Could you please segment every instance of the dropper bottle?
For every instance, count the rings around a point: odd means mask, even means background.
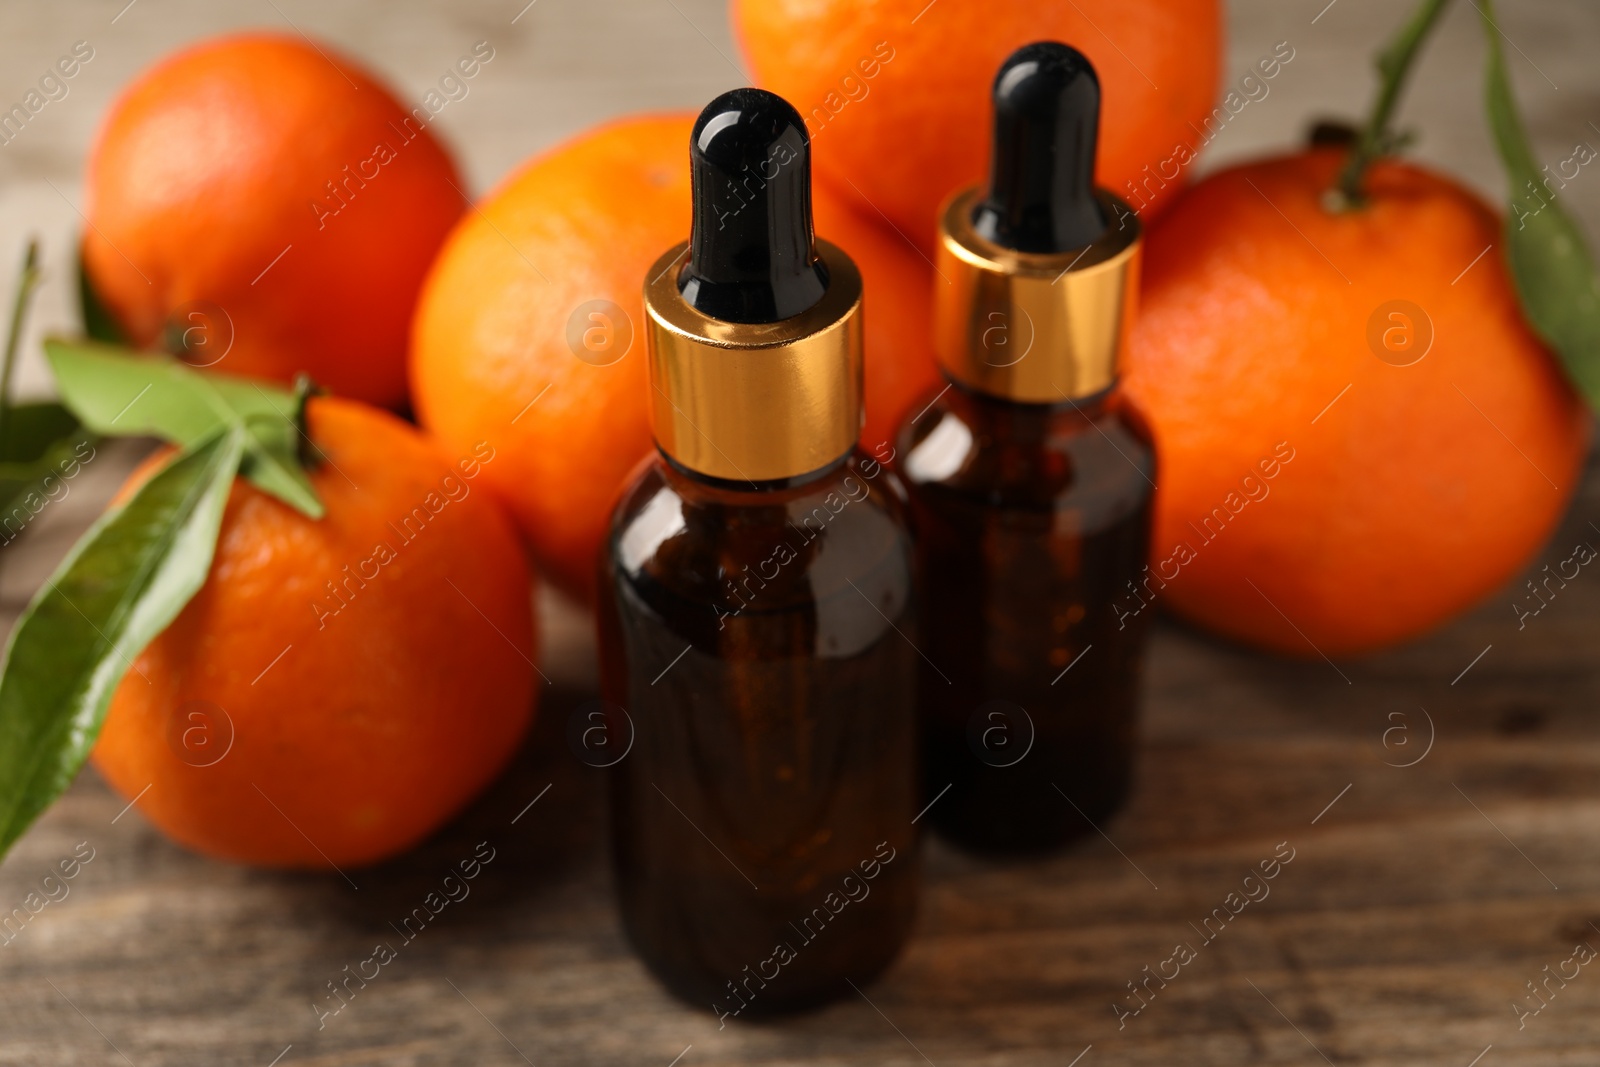
[[[691,136],[693,222],[690,240],[664,253],[644,282],[655,454],[641,468],[615,510],[600,579],[599,615],[603,696],[632,722],[633,748],[611,770],[614,866],[624,925],[640,956],[671,991],[727,1020],[791,1011],[847,995],[887,966],[910,931],[917,873],[912,552],[896,475],[856,449],[862,414],[862,284],[848,255],[812,235],[809,141],[801,118],[787,102],[764,90],[740,89],[716,98],[700,115]]]
[[[1006,60],[993,82],[994,151],[988,186],[958,192],[941,212],[934,345],[946,382],[896,438],[918,531],[923,650],[928,654],[920,696],[931,820],[940,833],[973,851],[1043,851],[1090,832],[1119,807],[1130,788],[1142,650],[1148,616],[1116,608],[1142,576],[1150,534],[1156,458],[1145,422],[1118,388],[1117,369],[1134,309],[1141,230],[1128,205],[1093,184],[1100,105],[1100,86],[1089,59],[1063,43],[1025,45]]]

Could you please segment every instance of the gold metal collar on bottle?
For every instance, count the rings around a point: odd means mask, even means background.
[[[725,480],[756,482],[792,478],[826,467],[854,448],[862,427],[862,283],[857,269],[846,253],[826,241],[816,240],[817,251],[830,273],[828,288],[817,305],[791,318],[771,323],[732,323],[708,317],[682,300],[677,279],[688,254],[687,241],[666,252],[651,268],[644,290],[654,436],[660,448],[677,463],[693,471]]]
[[[1103,190],[1096,193],[1111,224],[1094,244],[1064,253],[1033,254],[1001,247],[979,236],[972,227],[972,212],[983,191],[975,187],[953,196],[942,210],[934,313],[936,357],[951,378],[977,391],[1023,403],[1056,403],[1098,393],[1113,384],[1135,311],[1142,228],[1127,204]]]

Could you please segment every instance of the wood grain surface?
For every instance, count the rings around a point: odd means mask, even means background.
[[[461,818],[414,852],[378,868],[327,875],[263,873],[205,860],[166,841],[90,770],[0,864],[0,918],[23,904],[64,861],[79,861],[66,893],[0,942],[0,1065],[128,1064],[137,1067],[532,1064],[544,1067],[731,1064],[1016,1065],[1585,1065],[1600,1063],[1600,967],[1573,964],[1575,945],[1600,946],[1600,576],[1586,569],[1520,630],[1509,589],[1440,633],[1397,651],[1354,663],[1268,660],[1164,622],[1156,631],[1149,667],[1138,793],[1103,834],[1054,859],[1013,865],[981,862],[929,842],[925,893],[914,939],[888,975],[817,1014],[777,1023],[727,1022],[669,998],[631,955],[617,922],[603,845],[605,771],[583,766],[566,746],[567,723],[593,695],[593,650],[582,615],[546,597],[546,687],[537,729],[510,772]],[[499,56],[469,98],[440,119],[480,190],[532,151],[606,116],[644,107],[692,107],[744,79],[717,0],[478,2],[435,7],[273,1],[5,6],[0,95],[17,92],[74,39],[93,39],[98,53],[68,97],[0,154],[0,286],[27,232],[43,234],[51,278],[31,329],[26,388],[45,388],[35,338],[72,323],[64,256],[74,238],[82,159],[92,127],[119,83],[177,43],[237,25],[292,25],[338,42],[417,95],[458,51],[489,38]],[[1369,97],[1368,54],[1399,13],[1381,0],[1252,1],[1233,5],[1230,72],[1287,38],[1298,56],[1271,94],[1230,124],[1206,165],[1298,139],[1308,118],[1357,111]],[[1600,9],[1546,0],[1500,7],[1540,159],[1561,159],[1600,115]],[[1405,114],[1427,134],[1418,151],[1495,195],[1503,190],[1478,110],[1481,52],[1476,13],[1459,4],[1429,54]],[[1,559],[0,600],[7,624],[117,484],[139,447],[111,446]],[[394,929],[462,858],[493,852],[469,890],[409,942]],[[1566,558],[1579,540],[1600,545],[1600,468],[1592,468],[1563,529],[1532,567]],[[379,942],[398,946],[394,957],[334,1015],[327,987],[363,965]],[[1261,900],[1242,904],[1246,874],[1292,849],[1284,864]],[[1568,197],[1592,234],[1600,229],[1600,177]],[[1209,941],[1202,921],[1236,911]]]
[[[0,907],[19,905],[58,861],[93,850],[62,900],[48,904],[0,953],[0,1064],[266,1065],[286,1049],[283,1064],[658,1064],[683,1063],[1066,1064],[1092,1044],[1082,1064],[1354,1064],[1465,1067],[1491,1044],[1482,1064],[1593,1064],[1600,1041],[1600,973],[1569,962],[1578,943],[1600,947],[1600,662],[1600,577],[1585,572],[1521,631],[1505,596],[1425,642],[1360,663],[1274,662],[1164,624],[1154,638],[1139,789],[1130,808],[1083,845],[1055,859],[1014,865],[975,861],[933,843],[925,855],[926,891],[914,940],[889,975],[818,1014],[776,1024],[727,1023],[670,999],[631,956],[615,916],[602,843],[604,771],[581,765],[565,745],[567,723],[589,696],[580,689],[547,689],[538,729],[512,770],[462,818],[419,850],[380,868],[331,876],[261,873],[210,862],[167,843],[89,771],[0,867]],[[468,893],[407,943],[393,928],[485,841],[494,854]],[[1558,544],[1600,541],[1600,470],[1594,470]],[[335,1014],[325,985],[359,968],[381,942],[398,953]],[[1536,1016],[1516,1014],[1546,967],[1572,974]],[[1172,975],[1177,944],[1194,954],[1170,982],[1145,984],[1147,967]],[[1262,862],[1293,852],[1272,881],[1243,882]]]

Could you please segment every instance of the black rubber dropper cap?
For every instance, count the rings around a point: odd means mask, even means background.
[[[811,200],[809,140],[802,117],[785,99],[761,89],[741,88],[720,95],[702,110],[691,136],[692,224],[689,262],[678,277],[682,298],[705,315],[728,322],[759,323],[781,321],[815,306],[827,288],[827,273],[815,250]]]
[[[1101,88],[1089,58],[1066,44],[1044,41],[1023,46],[1006,59],[998,73],[993,86],[994,138],[989,191],[973,212],[973,227],[982,237],[1007,248],[1036,253],[1062,252],[1086,246],[1101,236],[1109,223],[1093,192]]]

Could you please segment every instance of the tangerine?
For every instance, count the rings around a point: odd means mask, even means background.
[[[457,450],[486,435],[505,458],[484,475],[509,505],[551,581],[588,602],[593,599],[596,563],[616,495],[639,460],[651,451],[642,290],[648,268],[666,249],[688,238],[691,209],[687,159],[692,113],[629,118],[601,127],[534,159],[490,194],[452,233],[425,284],[412,335],[412,384],[419,418],[440,439]],[[929,343],[928,309],[931,268],[906,242],[821,189],[813,199],[818,231],[855,257],[866,285],[866,444],[887,441],[904,410],[938,378]]]
[[[939,204],[954,191],[981,181],[989,158],[991,84],[1004,59],[1021,45],[1048,38],[1071,44],[1090,56],[1104,93],[1097,172],[1099,182],[1141,209],[1160,210],[1184,180],[1181,170],[1220,122],[1212,111],[1222,60],[1222,11],[1218,0],[1130,0],[1045,4],[1030,0],[886,0],[863,5],[855,0],[731,0],[734,28],[759,84],[788,98],[805,117],[816,144],[816,169],[821,182],[883,214],[925,248],[932,248]]]
[[[1181,615],[1235,639],[1280,652],[1313,657],[1367,652],[1418,635],[1470,606],[1513,577],[1550,535],[1579,483],[1591,419],[1552,356],[1524,320],[1501,251],[1501,219],[1482,199],[1449,178],[1401,161],[1380,161],[1368,171],[1366,203],[1346,212],[1324,206],[1345,152],[1333,147],[1231,167],[1189,188],[1150,231],[1145,252],[1144,287],[1127,368],[1127,388],[1151,420],[1162,456],[1150,582],[1126,608],[1164,599]]]
[[[422,278],[440,243],[464,208],[454,163],[427,126],[428,109],[406,110],[376,77],[333,49],[275,33],[247,33],[203,42],[164,59],[126,86],[99,128],[88,162],[83,261],[88,280],[130,341],[145,347],[167,340],[189,361],[288,383],[301,370],[339,394],[394,408],[405,404],[405,335]]]
[[[103,776],[172,839],[209,855],[262,866],[343,869],[375,862],[405,849],[442,824],[491,781],[510,758],[533,717],[535,633],[526,564],[514,528],[480,480],[499,458],[488,443],[444,459],[434,443],[388,414],[354,402],[322,398],[309,402],[309,435],[324,458],[309,474],[327,513],[313,521],[241,479],[232,487],[207,582],[168,628],[137,656],[114,696],[92,758]],[[136,472],[123,494],[154,470],[154,458]]]

